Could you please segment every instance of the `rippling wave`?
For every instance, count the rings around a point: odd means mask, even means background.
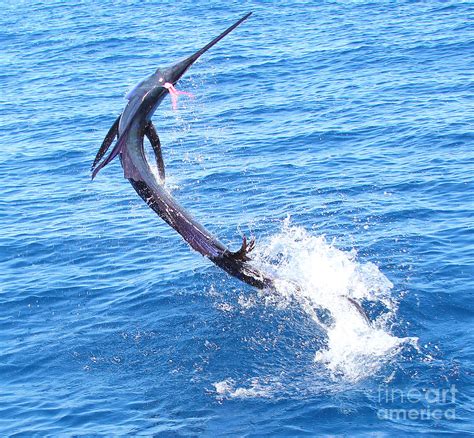
[[[467,434],[472,430],[472,303],[474,244],[472,236],[473,151],[472,68],[474,8],[470,2],[244,2],[114,3],[5,0],[0,15],[0,137],[1,219],[0,282],[0,430],[4,435],[107,434],[242,436],[360,435]],[[193,65],[179,87],[196,95],[194,99],[182,99],[176,113],[166,100],[153,118],[163,145],[169,187],[177,199],[226,244],[237,249],[243,234],[257,236],[256,260],[281,279],[275,293],[261,293],[231,278],[198,255],[137,198],[117,163],[110,164],[92,184],[88,170],[102,139],[124,105],[123,95],[144,76],[189,54],[250,9],[253,17]],[[369,325],[346,297],[359,300],[373,323]],[[320,326],[322,307],[332,322],[328,331]]]

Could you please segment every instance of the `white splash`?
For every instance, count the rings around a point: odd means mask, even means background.
[[[213,383],[217,399],[220,400],[224,399],[245,398],[266,398],[270,397],[273,390],[273,386],[260,381],[258,377],[249,380],[247,387],[237,386],[236,382],[233,379],[229,378],[222,381]]]
[[[297,301],[315,321],[319,321],[317,309],[324,308],[330,312],[332,322],[327,330],[327,341],[326,348],[317,352],[315,356],[315,361],[324,365],[333,379],[356,381],[373,375],[385,363],[396,354],[404,343],[417,343],[415,338],[398,338],[390,333],[388,324],[397,311],[397,303],[391,296],[392,283],[383,275],[375,264],[357,262],[355,251],[345,252],[328,243],[324,236],[313,236],[303,228],[291,225],[288,217],[280,233],[270,238],[268,242],[260,242],[255,251],[255,260],[263,269],[272,270],[274,275],[280,279],[277,284],[277,294],[269,297],[267,304],[282,306]],[[348,298],[383,304],[384,313],[370,324]]]

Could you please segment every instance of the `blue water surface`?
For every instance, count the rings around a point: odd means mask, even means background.
[[[5,435],[72,435],[131,434],[177,436],[404,436],[442,432],[463,437],[474,431],[473,239],[474,9],[473,2],[360,1],[128,2],[0,1],[0,175],[1,179],[0,214],[0,434]],[[190,69],[178,87],[194,94],[194,99],[182,97],[175,112],[167,98],[153,117],[162,141],[169,189],[198,220],[232,248],[238,249],[242,233],[255,235],[262,260],[283,258],[288,277],[310,278],[306,298],[316,301],[326,289],[332,305],[340,294],[362,293],[364,307],[377,324],[361,331],[353,327],[351,311],[338,306],[338,330],[330,336],[320,328],[300,298],[279,293],[269,297],[234,279],[195,252],[141,201],[123,175],[118,159],[90,181],[89,167],[107,131],[125,105],[124,94],[143,77],[192,53],[249,10],[253,16]]]

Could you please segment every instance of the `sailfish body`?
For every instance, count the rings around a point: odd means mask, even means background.
[[[255,244],[244,237],[240,250],[232,252],[198,222],[173,198],[164,185],[165,173],[159,137],[151,121],[153,114],[162,101],[190,66],[205,52],[249,17],[249,13],[236,22],[220,35],[194,54],[166,69],[159,69],[141,82],[127,95],[128,103],[122,113],[111,127],[92,165],[93,179],[100,170],[118,155],[121,161],[125,176],[144,201],[166,222],[179,233],[190,246],[230,274],[251,285],[260,288],[272,287],[274,281],[251,265],[249,254]],[[152,168],[145,153],[144,144],[145,135],[149,139],[153,149],[158,169],[158,178]],[[116,137],[116,144],[107,157],[102,159]]]

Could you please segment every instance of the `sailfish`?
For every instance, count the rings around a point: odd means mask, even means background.
[[[251,253],[255,246],[255,239],[248,240],[244,235],[240,250],[231,251],[203,226],[194,219],[172,196],[165,186],[165,168],[161,150],[160,139],[151,119],[163,99],[170,93],[174,105],[180,92],[175,87],[181,78],[195,61],[248,18],[251,12],[244,16],[202,48],[186,58],[167,68],[159,68],[133,88],[126,96],[128,102],[123,111],[117,118],[107,133],[91,167],[93,180],[100,170],[119,155],[124,174],[138,194],[154,212],[181,235],[190,247],[204,256],[231,275],[256,288],[270,290],[276,290],[276,279],[256,267],[252,262]],[[145,152],[144,143],[145,136],[150,140],[158,171],[158,176],[154,171]],[[360,304],[351,297],[345,297],[356,309],[370,325],[369,319]],[[318,316],[318,320],[327,327],[328,321]],[[115,139],[115,144],[110,153],[104,157]],[[301,289],[299,285],[294,284],[296,291]]]

